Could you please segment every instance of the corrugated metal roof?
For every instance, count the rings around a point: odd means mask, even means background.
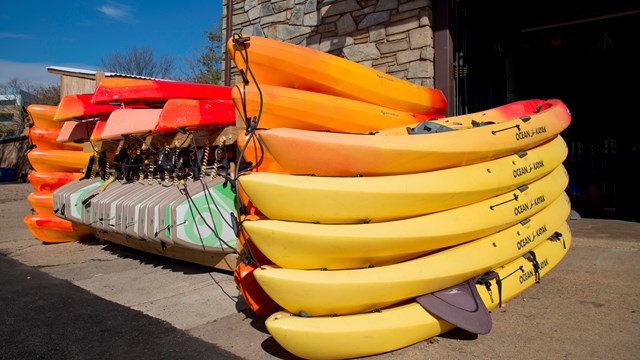
[[[84,69],[68,67],[54,66],[47,67],[48,72],[57,74],[75,76],[87,78],[91,78],[95,79],[96,76],[100,71]],[[159,80],[170,81],[172,80],[140,76],[136,75],[127,74],[110,72],[104,72],[104,77],[120,77],[135,78],[153,80]]]

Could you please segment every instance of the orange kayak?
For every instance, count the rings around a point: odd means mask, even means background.
[[[287,173],[287,170],[278,164],[269,152],[260,144],[259,139],[255,132],[252,133],[246,136],[244,132],[237,137],[237,145],[238,151],[243,161],[251,163],[252,171],[261,172]]]
[[[103,134],[107,121],[108,117],[104,116],[97,120],[92,133],[90,137],[90,142],[95,142],[103,140]]]
[[[42,150],[36,149],[29,152],[27,156],[31,165],[36,171],[49,172],[82,172],[87,165],[88,161],[92,154],[88,152],[69,150]]]
[[[57,217],[53,215],[41,215],[35,214],[33,215],[28,215],[24,218],[24,222],[33,235],[42,242],[49,243],[56,243],[78,241],[92,237],[94,233],[94,229],[88,226],[68,221]]]
[[[460,118],[461,123],[477,118],[485,121],[481,126],[441,132],[430,132],[424,130],[430,122],[420,123],[409,130],[405,127],[384,130],[374,134],[356,134],[321,132],[284,128],[277,128],[257,131],[259,137],[272,157],[288,174],[313,174],[321,176],[371,176],[416,173],[478,163],[526,150],[550,140],[570,125],[571,116],[565,104],[557,99],[545,100],[533,113],[525,111],[516,117],[506,121],[500,112],[487,110],[483,112],[436,120],[442,123]]]
[[[261,316],[268,316],[283,309],[274,300],[270,298],[258,283],[253,274],[253,272],[258,266],[254,263],[247,263],[241,262],[234,268],[234,280],[244,299],[252,310],[252,311]]]
[[[227,49],[237,68],[246,71],[245,58],[258,86],[273,85],[327,94],[370,103],[405,112],[428,115],[441,115],[446,111],[447,103],[445,96],[440,90],[417,85],[353,61],[314,49],[263,37],[245,34],[230,38],[227,42]],[[254,82],[251,74],[247,73],[248,81]]]
[[[56,149],[60,149],[82,151],[83,149],[83,145],[66,141],[62,142],[57,141],[58,138],[62,129],[58,128],[47,128],[33,127],[26,130],[26,134],[30,142],[35,145],[37,149],[43,150]]]
[[[39,215],[55,215],[53,207],[53,192],[31,192],[27,197],[27,199],[31,205],[32,209]]]
[[[36,104],[32,104],[26,107],[30,118],[33,122],[35,128],[55,128],[59,129],[62,127],[62,123],[52,121],[58,106]]]
[[[365,132],[412,124],[428,119],[429,116],[401,111],[362,101],[315,92],[271,85],[260,85],[260,93],[255,85],[246,86],[239,84],[234,87],[232,98],[239,112],[246,118],[252,118],[259,115],[258,128],[271,128],[284,127],[309,130],[325,130],[339,132]]]
[[[53,120],[58,121],[81,120],[95,118],[101,115],[110,113],[114,110],[122,108],[120,105],[108,104],[95,104],[91,103],[94,93],[90,93],[88,94],[75,94],[64,96],[61,100],[54,115]],[[139,108],[147,108],[143,105],[140,105]]]
[[[163,103],[172,98],[209,99],[225,99],[229,100],[231,96],[231,87],[227,86],[176,81],[118,77],[106,77],[99,84],[93,95],[91,102],[94,104],[106,104],[115,102],[129,104],[138,104]]]
[[[202,130],[213,129],[226,126],[232,126],[236,124],[236,109],[234,103],[230,100],[194,99],[170,99],[165,104],[160,114],[158,122],[154,129],[154,132],[164,133],[177,132],[179,128],[184,128],[190,130]]]
[[[31,171],[28,176],[27,179],[31,184],[36,192],[52,192],[61,186],[67,183],[81,178],[84,174],[81,172],[51,172]]]

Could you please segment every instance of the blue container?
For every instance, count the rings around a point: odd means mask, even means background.
[[[0,168],[0,182],[12,182],[16,180],[15,177],[15,169],[11,168]]]

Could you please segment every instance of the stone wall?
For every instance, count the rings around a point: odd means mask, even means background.
[[[267,37],[316,49],[360,63],[391,75],[423,86],[434,87],[434,39],[432,29],[432,0],[283,0],[279,1],[257,0],[235,1],[233,2],[232,25],[232,34],[239,33]],[[226,19],[227,0],[224,0],[223,19]]]

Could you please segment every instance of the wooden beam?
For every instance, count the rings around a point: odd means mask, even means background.
[[[96,236],[101,240],[118,244],[131,248],[152,254],[188,262],[214,268],[220,270],[232,272],[235,268],[239,260],[238,255],[234,253],[212,252],[199,251],[191,249],[173,246],[163,248],[160,243],[155,243],[139,238],[132,237],[113,232],[96,231]]]

